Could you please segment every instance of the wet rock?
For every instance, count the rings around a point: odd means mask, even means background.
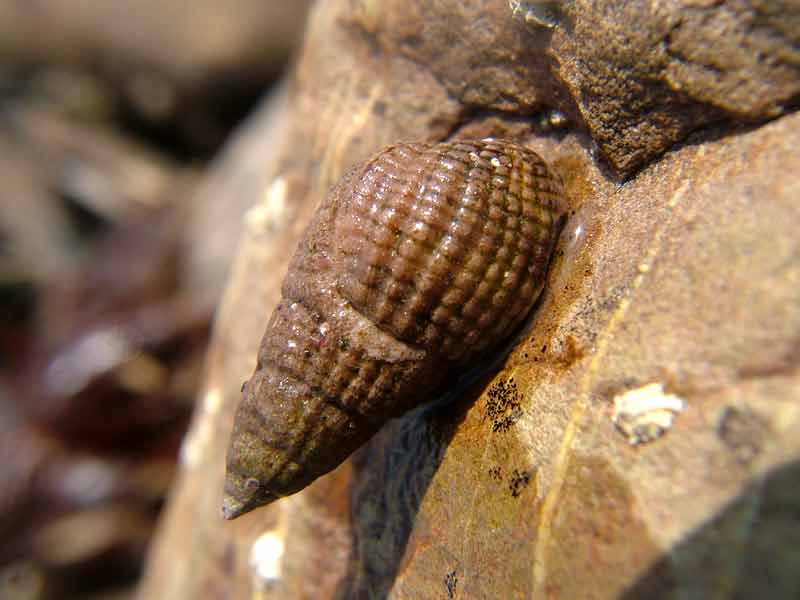
[[[477,7],[463,3],[328,3],[317,5],[286,103],[275,118],[283,127],[270,138],[274,153],[247,223],[221,309],[200,402],[183,453],[182,473],[149,560],[140,597],[191,598],[206,590],[225,597],[361,597],[625,597],[672,593],[711,594],[719,585],[751,596],[771,594],[768,578],[786,599],[799,593],[792,548],[800,432],[797,363],[800,324],[797,155],[800,119],[790,111],[797,93],[791,35],[761,4],[682,3],[647,12],[637,5],[560,3],[548,20],[503,1],[485,1]],[[257,347],[292,249],[322,195],[347,167],[395,140],[511,136],[545,157],[564,180],[571,209],[541,302],[507,360],[494,372],[455,392],[450,405],[426,407],[386,426],[357,456],[301,493],[226,525],[220,514],[224,451],[242,383],[254,369]],[[681,411],[645,443],[633,446],[615,423],[614,399],[636,389],[657,389],[681,399]],[[726,76],[703,83],[711,69],[677,69],[678,63],[706,64],[701,50],[723,30],[740,32],[719,58]],[[759,418],[756,432],[720,417],[730,405]],[[745,41],[773,58],[754,62],[736,49]],[[736,101],[738,76],[752,86],[746,103]],[[765,26],[726,29],[731,22]]]

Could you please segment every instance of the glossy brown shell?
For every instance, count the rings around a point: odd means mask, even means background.
[[[389,148],[372,160],[352,189],[352,194],[339,213],[336,224],[337,254],[342,268],[338,282],[341,293],[362,313],[401,340],[442,354],[455,361],[468,360],[505,336],[531,306],[539,290],[547,266],[559,215],[560,188],[538,155],[522,147],[494,140],[435,145],[401,144]]]
[[[542,160],[531,150],[505,141],[485,140],[434,144],[396,144],[346,174],[322,202],[292,260],[282,290],[282,301],[274,312],[262,341],[257,369],[244,388],[228,453],[224,511],[228,519],[297,491],[336,466],[377,431],[385,421],[431,399],[451,371],[469,366],[500,344],[530,310],[540,292],[565,211],[560,185]]]

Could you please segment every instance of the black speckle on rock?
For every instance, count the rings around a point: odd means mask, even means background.
[[[517,469],[514,469],[509,482],[509,487],[512,497],[518,497],[522,491],[530,482],[531,476],[528,471],[521,471]]]
[[[448,598],[454,598],[455,596],[457,585],[458,580],[456,571],[454,570],[446,575],[444,579],[445,586],[448,594]]]
[[[520,396],[516,383],[513,378],[499,381],[492,385],[488,392],[488,397],[486,403],[486,415],[492,422],[492,431],[496,433],[508,431],[519,419],[522,415]]]

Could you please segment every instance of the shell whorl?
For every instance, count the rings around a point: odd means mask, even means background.
[[[320,204],[292,260],[282,288],[282,298],[266,329],[253,377],[247,382],[236,417],[227,458],[224,513],[230,519],[295,491],[336,467],[380,428],[385,421],[431,399],[450,371],[464,368],[498,345],[528,313],[540,292],[565,211],[560,184],[536,153],[508,141],[483,140],[430,144],[394,144],[348,172]]]
[[[539,156],[523,147],[496,140],[433,145],[401,144],[390,147],[370,161],[337,213],[336,233],[341,271],[338,284],[343,296],[371,320],[400,339],[458,362],[468,362],[508,333],[527,312],[540,290],[562,210],[560,186]]]

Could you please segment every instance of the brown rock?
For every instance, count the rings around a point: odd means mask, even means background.
[[[250,597],[255,589],[266,598],[383,597],[401,598],[632,597],[688,593],[702,597],[724,588],[733,596],[796,598],[800,590],[795,552],[800,428],[797,357],[800,328],[800,247],[797,242],[800,117],[792,113],[753,130],[707,127],[712,120],[757,121],[775,116],[796,94],[789,58],[762,60],[750,81],[765,92],[740,114],[720,99],[733,87],[685,84],[691,93],[671,88],[664,42],[679,7],[670,4],[651,16],[635,6],[592,14],[587,7],[563,4],[553,30],[528,21],[499,0],[485,3],[485,20],[464,3],[323,3],[317,7],[282,120],[288,129],[272,138],[277,156],[264,167],[272,182],[251,214],[217,324],[203,399],[184,450],[184,467],[152,552],[141,598]],[[241,383],[251,372],[267,316],[277,302],[288,256],[318,200],[346,168],[393,141],[481,134],[512,135],[546,158],[564,180],[572,210],[539,308],[503,368],[474,382],[454,382],[451,405],[426,407],[388,425],[351,461],[299,494],[226,525],[219,516],[224,452]],[[549,38],[553,56],[572,48],[554,67],[581,109],[563,110],[573,128],[554,135],[557,116],[525,120],[547,104],[548,93],[526,87],[518,73],[504,81],[499,67],[483,91],[475,92],[479,77],[447,80],[447,60],[435,69],[437,49],[469,39],[448,61],[481,70],[494,40],[520,41],[506,27]],[[704,25],[675,39],[687,56],[709,42],[715,15],[735,14],[727,5],[696,3],[685,11]],[[613,421],[617,409],[655,425],[645,441],[634,447]],[[622,187],[591,151],[594,139],[613,166],[631,177]],[[506,42],[498,42],[507,73],[516,73]],[[701,125],[706,127],[680,148],[674,142]],[[480,31],[488,34],[483,45],[471,41]],[[622,396],[636,400],[623,407],[614,404]],[[553,76],[542,73],[547,90]]]
[[[661,3],[656,11],[642,3],[594,2],[486,1],[471,3],[448,0],[435,3],[382,2],[361,4],[343,16],[376,53],[405,56],[431,75],[470,112],[495,111],[520,115],[556,109],[579,127],[585,127],[614,169],[628,176],[693,131],[718,121],[763,121],[784,113],[795,103],[800,92],[799,11],[790,3],[727,3],[679,2]]]
[[[643,3],[620,3],[612,1],[564,3],[550,45],[558,78],[563,82],[577,105],[591,135],[613,167],[626,175],[651,161],[688,134],[716,122],[763,121],[786,112],[800,93],[799,51],[800,11],[792,3],[744,2],[667,2],[653,6]]]

